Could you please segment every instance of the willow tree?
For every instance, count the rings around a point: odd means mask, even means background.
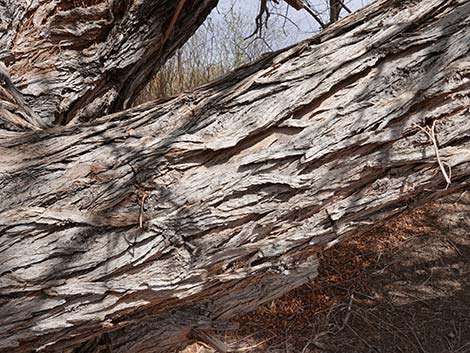
[[[145,81],[190,35],[214,6],[216,1],[115,0],[53,1],[6,0],[0,3],[2,57],[6,65],[1,71],[0,142],[0,350],[11,352],[48,351],[85,352],[163,352],[181,347],[196,339],[221,347],[212,331],[230,329],[232,316],[252,309],[315,277],[318,264],[316,255],[342,239],[364,231],[426,201],[469,186],[470,169],[470,132],[469,109],[470,77],[470,0],[380,1],[330,26],[317,36],[292,47],[268,55],[190,93],[129,108]]]

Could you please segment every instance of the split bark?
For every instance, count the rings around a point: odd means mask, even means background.
[[[130,107],[137,94],[153,73],[194,33],[217,3],[217,0],[188,1],[88,0],[75,1],[63,0],[5,0],[0,3],[0,48],[11,55],[3,54],[11,64],[9,68],[17,86],[23,93],[30,105],[46,124],[50,125],[92,120],[101,116]],[[182,11],[178,12],[179,3],[184,4]]]
[[[10,131],[28,128],[26,114],[4,88],[1,118],[8,122],[0,134],[0,350],[9,352],[48,351],[101,352],[165,352],[209,336],[211,331],[231,328],[230,317],[273,299],[315,277],[318,264],[315,254],[346,237],[366,231],[377,224],[433,198],[468,187],[470,174],[470,68],[468,39],[470,35],[470,2],[465,0],[381,1],[331,26],[320,35],[291,48],[267,56],[197,90],[160,102],[152,102],[94,120],[90,123],[35,131]],[[433,126],[441,162],[453,172],[449,188],[439,168],[434,144],[419,127]],[[79,97],[67,117],[78,117],[77,112],[96,107],[94,100]],[[32,99],[32,107],[41,117],[56,112],[54,104]],[[116,101],[126,101],[128,88],[122,88]],[[14,83],[20,67],[11,66]],[[146,72],[144,60],[135,71]],[[71,91],[78,84],[70,80]]]

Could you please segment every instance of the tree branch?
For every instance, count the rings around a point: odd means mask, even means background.
[[[44,125],[61,125],[93,120],[101,116],[130,107],[142,87],[166,61],[194,32],[217,4],[217,0],[206,0],[188,3],[183,10],[179,7],[182,3],[147,0],[99,1],[76,1],[72,7],[69,0],[46,1],[40,0],[29,6],[30,0],[7,0],[0,3],[0,14],[8,25],[5,31],[0,32],[0,46],[15,59],[6,63],[13,80],[22,91],[28,106],[40,117]],[[167,33],[162,29],[175,28]]]

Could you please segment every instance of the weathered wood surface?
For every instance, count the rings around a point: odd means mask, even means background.
[[[217,0],[180,1],[120,0],[5,0],[0,3],[0,48],[10,53],[8,61],[13,61],[9,67],[11,75],[33,109],[46,124],[65,124],[71,122],[92,120],[105,114],[129,107],[139,91],[151,76],[193,33],[217,4]],[[176,17],[178,3],[185,3]],[[175,18],[174,26],[170,25]]]
[[[202,337],[211,330],[230,328],[229,318],[276,297],[316,276],[316,253],[342,239],[365,230],[427,200],[468,187],[470,172],[470,67],[468,39],[470,35],[470,1],[431,0],[405,1],[380,1],[328,28],[323,34],[280,53],[272,54],[215,82],[163,102],[153,102],[100,118],[87,125],[50,128],[44,131],[23,132],[2,130],[0,137],[0,351],[27,352],[31,350],[91,352],[164,352]],[[440,159],[451,173],[452,184],[448,186],[438,166],[434,144],[420,128],[434,124]],[[22,120],[20,113],[11,109],[10,114]]]

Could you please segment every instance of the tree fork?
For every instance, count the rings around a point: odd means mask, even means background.
[[[470,126],[469,119],[470,69],[468,39],[470,35],[470,1],[431,0],[406,2],[382,0],[334,24],[318,36],[280,52],[274,53],[196,90],[162,101],[152,102],[95,119],[88,123],[28,132],[25,115],[5,87],[2,91],[0,152],[0,351],[135,352],[167,352],[218,330],[231,329],[230,318],[277,297],[315,277],[318,264],[315,254],[347,237],[364,232],[406,210],[468,186],[470,175]],[[55,110],[48,105],[41,111],[39,98],[32,106],[38,113]],[[438,164],[451,171],[449,186]],[[10,66],[14,84],[21,68]],[[433,142],[426,132],[432,127]],[[162,8],[164,1],[151,1]],[[24,30],[26,24],[10,27]],[[29,90],[18,84],[25,96]]]
[[[72,1],[66,0],[41,0],[32,2],[25,0],[6,0],[0,6],[0,46],[8,55],[10,72],[34,111],[49,125],[65,124],[89,121],[109,113],[129,108],[141,89],[149,79],[181,45],[185,43],[216,5],[218,0],[184,1],[183,6],[176,1],[98,0]]]

